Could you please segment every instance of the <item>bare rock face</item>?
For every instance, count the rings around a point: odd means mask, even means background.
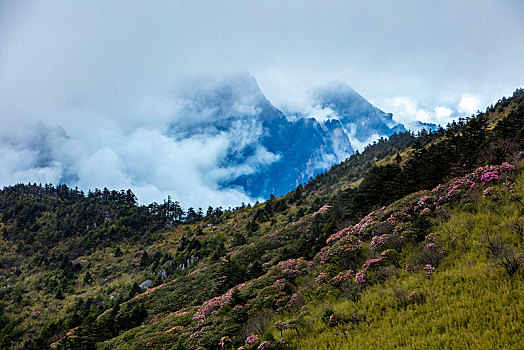
[[[144,291],[152,287],[153,283],[153,281],[151,280],[147,280],[145,281],[138,286]]]

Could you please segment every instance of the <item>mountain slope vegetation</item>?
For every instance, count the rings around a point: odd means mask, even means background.
[[[0,344],[3,348],[48,349],[194,349],[373,348],[379,346],[417,348],[467,347],[484,348],[522,348],[523,232],[524,188],[521,159],[524,142],[524,90],[518,89],[510,99],[503,98],[483,112],[433,132],[396,133],[387,140],[382,139],[286,195],[258,204],[233,208],[183,209],[169,198],[162,204],[138,205],[132,191],[96,190],[87,194],[62,186],[28,184],[4,188],[0,193],[0,271],[1,283]]]

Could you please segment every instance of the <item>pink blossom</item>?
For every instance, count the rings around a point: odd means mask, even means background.
[[[225,336],[221,338],[219,344],[222,347],[220,348],[225,348],[231,344],[231,339],[229,337]]]
[[[265,341],[261,343],[258,348],[260,350],[267,350],[271,348],[271,346],[270,342],[266,341]]]
[[[432,273],[435,269],[435,267],[434,267],[430,264],[426,264],[425,268],[425,272],[424,276],[426,277],[430,277]]]
[[[330,205],[325,205],[321,207],[318,211],[313,214],[314,215],[324,212],[328,211],[328,210],[333,207]]]
[[[277,279],[273,284],[272,286],[277,288],[281,290],[284,290],[285,284],[285,283],[284,279]]]
[[[428,243],[426,246],[426,247],[428,250],[435,249],[437,245],[435,244],[437,243]]]
[[[248,337],[247,337],[245,341],[245,345],[246,347],[250,346],[259,342],[259,336],[257,335],[252,335]]]
[[[338,286],[345,282],[349,281],[353,272],[353,270],[347,270],[346,272],[342,272],[340,273],[332,279],[333,285]]]
[[[382,258],[378,258],[376,259],[371,259],[367,261],[366,262],[362,267],[363,269],[363,271],[367,271],[369,269],[377,266],[381,264],[382,262]]]
[[[358,272],[355,277],[355,282],[359,285],[363,285],[366,281],[365,274],[362,272]]]
[[[499,178],[499,175],[497,171],[491,171],[483,174],[482,174],[480,179],[484,185],[489,182],[496,180]]]

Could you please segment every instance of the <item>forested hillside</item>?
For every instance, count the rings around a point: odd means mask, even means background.
[[[252,206],[182,210],[181,204],[168,198],[164,203],[139,206],[132,191],[97,190],[87,193],[61,186],[28,184],[4,188],[0,193],[0,301],[0,344],[1,348],[48,349],[254,349],[314,348],[319,349],[396,347],[419,348],[524,348],[522,335],[524,242],[522,152],[524,144],[524,90],[518,89],[511,98],[503,98],[483,112],[433,132],[398,133],[377,142],[286,195]]]

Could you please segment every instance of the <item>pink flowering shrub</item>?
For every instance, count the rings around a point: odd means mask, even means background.
[[[436,234],[434,233],[430,233],[425,236],[425,240],[427,243],[436,242],[437,238],[438,238]]]
[[[325,205],[321,207],[318,211],[313,214],[314,215],[321,213],[326,212],[333,207],[330,205]]]
[[[375,269],[383,264],[382,258],[376,258],[374,259],[370,259],[365,262],[362,267],[362,271],[364,272]]]
[[[251,335],[246,338],[244,346],[247,348],[249,348],[257,344],[260,340],[259,336],[257,335]]]
[[[326,272],[322,272],[317,276],[316,275],[315,280],[317,284],[324,284],[328,283],[328,282],[330,278],[329,274],[325,273]]]
[[[503,190],[510,195],[510,198],[519,202],[521,202],[520,196],[519,195],[515,189],[514,185],[512,182],[508,181],[504,181],[503,184]]]
[[[277,288],[283,291],[285,287],[285,280],[283,279],[277,279],[273,284],[272,286]]]
[[[480,180],[482,181],[483,185],[486,185],[486,183],[498,180],[499,176],[498,172],[496,171],[489,171],[482,174]]]
[[[270,350],[272,347],[270,342],[268,341],[263,341],[258,347],[257,349],[260,350]]]
[[[485,198],[492,199],[490,200],[497,201],[501,199],[501,198],[498,194],[495,188],[496,187],[489,187],[482,191],[482,197]]]
[[[494,183],[501,179],[506,179],[515,173],[516,168],[512,165],[504,162],[502,165],[489,165],[477,168],[474,172],[468,174],[463,177],[456,180],[446,186],[439,186],[432,191],[438,193],[438,199],[440,203],[444,203],[468,193],[473,190],[479,187],[480,185],[485,186],[489,184]]]
[[[222,310],[227,304],[228,306],[231,301],[232,294],[234,290],[239,291],[244,287],[244,284],[242,284],[230,289],[224,294],[211,299],[205,302],[197,311],[193,317],[193,319],[202,322],[210,315],[214,312]]]
[[[426,235],[425,240],[426,249],[429,250],[434,250],[438,249],[437,238],[436,234],[434,233],[428,233],[430,234]]]
[[[373,237],[371,241],[371,248],[375,251],[379,252],[383,250],[390,249],[396,249],[401,246],[403,237],[396,234],[385,234]]]
[[[435,267],[434,267],[430,264],[426,264],[426,265],[424,269],[425,271],[424,276],[426,277],[430,277],[432,273],[435,269]]]
[[[225,336],[223,336],[220,340],[219,344],[222,349],[224,349],[230,347],[231,343],[231,339],[229,337]]]
[[[336,241],[330,246],[324,247],[317,255],[317,259],[323,264],[331,263],[343,268],[348,268],[355,265],[361,257],[363,245],[361,241],[356,236],[348,235]]]
[[[362,237],[373,235],[374,231],[373,230],[373,223],[383,221],[379,219],[384,215],[384,211],[387,207],[383,207],[379,209],[370,213],[363,218],[358,224],[353,227],[353,234],[357,236]]]
[[[330,236],[326,241],[327,246],[328,245],[331,245],[343,238],[347,236],[353,235],[354,231],[354,227],[347,227]]]
[[[352,281],[352,276],[355,272],[352,270],[348,270],[340,273],[331,279],[331,285],[336,286],[334,287],[339,287],[345,283]]]
[[[422,196],[418,201],[415,207],[415,211],[419,213],[424,214],[428,213],[435,209],[438,204],[438,200],[436,196],[434,195],[428,195],[430,194]]]
[[[313,266],[313,262],[307,261],[302,257],[296,259],[290,259],[285,261],[281,261],[270,269],[269,273],[273,275],[283,276],[284,277],[291,280],[295,278],[303,275],[309,273],[309,269]]]
[[[355,276],[355,283],[359,286],[364,286],[366,282],[366,277],[364,272],[358,272]]]

